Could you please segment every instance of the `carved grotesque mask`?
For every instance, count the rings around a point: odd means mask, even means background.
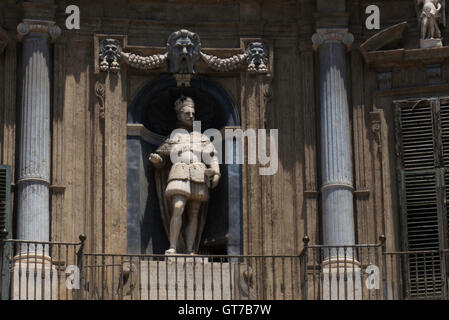
[[[249,48],[249,52],[251,56],[252,56],[254,60],[260,61],[263,59],[265,52],[264,53],[264,48],[262,43],[255,43]]]
[[[250,58],[251,56],[252,62],[257,63],[263,62],[266,58],[266,56],[265,47],[263,43],[257,42],[253,42],[255,43],[251,43],[248,48],[248,54]]]
[[[194,45],[190,38],[186,37],[184,37],[176,40],[175,44],[175,48],[176,54],[180,56],[182,60],[183,59],[187,59],[192,57],[193,55],[193,51]]]
[[[112,57],[116,55],[118,51],[118,49],[116,45],[111,44],[107,44],[105,47],[105,52],[108,57]]]
[[[169,37],[167,45],[169,72],[181,74],[190,74],[195,73],[194,67],[195,63],[199,60],[200,56],[201,44],[198,35],[186,30],[181,30],[176,32],[175,32]]]
[[[253,42],[248,45],[246,52],[247,56],[248,56],[247,61],[249,65],[247,70],[254,71],[267,71],[268,57],[267,47],[264,43],[260,42]]]
[[[106,39],[101,41],[101,57],[106,58],[107,62],[111,62],[118,58],[119,55],[121,50],[121,46],[119,41],[114,39]]]
[[[105,39],[100,42],[100,70],[105,71],[109,69],[115,72],[119,71],[120,67],[119,63],[121,52],[121,45],[119,40],[113,39]]]

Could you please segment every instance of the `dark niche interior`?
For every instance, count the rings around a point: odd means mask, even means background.
[[[194,87],[168,87],[154,94],[146,105],[143,111],[143,125],[152,132],[165,136],[170,136],[171,132],[177,128],[177,117],[174,108],[175,101],[182,95],[192,98],[195,104],[195,121],[201,121],[201,128],[202,132],[210,128],[214,128],[219,130],[228,125],[229,115],[223,107],[222,102],[217,101],[215,97],[202,88]],[[228,216],[229,207],[228,190],[229,185],[228,176],[228,165],[220,164],[221,178],[218,186],[214,189],[210,190],[210,199],[208,205],[208,212],[200,246],[199,253],[204,254],[218,254],[216,255],[228,254],[229,217]],[[157,246],[153,243],[153,253],[163,253],[166,248]],[[156,191],[150,187],[151,201],[156,201]],[[154,179],[153,174],[150,174],[150,180]],[[158,211],[156,219],[160,220]],[[161,243],[167,243],[168,239],[166,239]],[[155,203],[156,207],[160,205]],[[160,221],[159,225],[163,225]]]

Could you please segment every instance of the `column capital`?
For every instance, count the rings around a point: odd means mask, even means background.
[[[18,41],[22,41],[24,37],[33,32],[37,33],[48,34],[52,43],[56,41],[57,37],[62,33],[61,28],[54,23],[56,22],[44,20],[22,19],[24,21],[20,23],[17,28],[18,36]]]
[[[318,50],[321,45],[327,42],[340,42],[346,46],[347,50],[349,50],[354,40],[354,36],[345,28],[340,29],[334,28],[329,29],[325,28],[320,28],[312,37],[313,46],[314,50]]]

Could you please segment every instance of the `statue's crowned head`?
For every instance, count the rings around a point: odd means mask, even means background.
[[[178,120],[180,120],[182,124],[191,127],[193,124],[195,113],[195,106],[193,100],[189,97],[182,96],[176,100],[174,106],[175,104],[175,110],[177,114]]]

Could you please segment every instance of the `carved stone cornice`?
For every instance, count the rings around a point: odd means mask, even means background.
[[[55,12],[57,7],[54,3],[54,0],[36,1],[22,1],[23,15],[23,19],[28,19],[48,21],[53,21],[55,16]]]
[[[18,41],[22,41],[24,37],[31,33],[39,33],[48,34],[52,43],[58,38],[62,31],[60,27],[56,25],[54,21],[40,20],[24,19],[22,23],[19,24],[17,28],[18,36]]]
[[[347,29],[343,28],[341,29],[333,28],[331,29],[318,29],[316,33],[312,37],[313,46],[314,50],[318,50],[321,45],[327,42],[340,42],[346,46],[348,51],[351,47],[351,46],[354,41],[354,36],[350,33],[349,33]]]
[[[141,124],[137,124],[129,123],[127,125],[127,136],[137,136],[141,138],[143,140],[147,142],[152,144],[159,145],[163,143],[167,138],[167,137],[157,134],[151,131],[146,128]]]

